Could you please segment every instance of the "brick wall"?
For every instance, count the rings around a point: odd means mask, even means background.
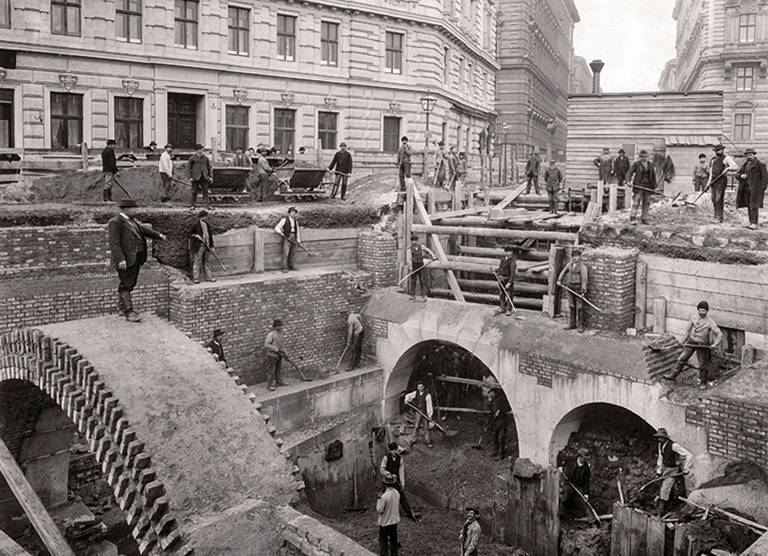
[[[50,226],[48,227],[28,227],[0,228],[0,268],[5,272],[16,269],[56,268],[83,264],[108,267],[109,263],[109,254],[106,226],[91,226],[80,228],[69,226]]]
[[[766,441],[766,432],[768,428],[768,408],[756,405],[713,396],[702,399],[698,410],[686,412],[686,421],[706,427],[708,435],[708,446],[710,454],[730,459],[748,459],[764,467],[768,467],[768,445]]]
[[[584,304],[588,326],[593,328],[614,330],[622,332],[634,325],[635,289],[635,270],[639,252],[635,250],[629,250],[612,247],[602,247],[586,250],[583,254],[583,259],[589,270],[588,299],[604,312],[599,312]]]
[[[585,368],[576,366],[572,363],[564,362],[559,360],[548,358],[537,354],[523,353],[519,353],[519,373],[535,376],[539,385],[551,388],[554,376],[558,375],[570,378],[575,378],[578,371],[588,371]]]
[[[169,319],[184,333],[198,341],[208,341],[216,327],[225,330],[224,347],[227,361],[247,384],[251,384],[265,380],[264,341],[274,318],[280,318],[284,324],[284,340],[288,355],[300,367],[335,362],[344,348],[346,331],[346,319],[340,312],[346,309],[360,310],[364,302],[363,292],[357,288],[360,277],[351,277],[342,271],[318,271],[307,274],[283,275],[252,275],[214,286],[200,287],[183,286],[173,289],[170,296]],[[283,363],[284,372],[296,373],[288,364]]]
[[[0,334],[16,327],[26,327],[117,313],[116,293],[118,281],[116,273],[108,273],[53,277],[37,280],[21,277],[0,281]],[[169,278],[158,265],[148,264],[143,268],[133,298],[138,312],[152,312],[164,317],[168,316],[169,290]]]
[[[371,273],[374,287],[385,287],[393,285],[397,282],[397,247],[395,238],[390,234],[385,232],[363,231],[358,235],[357,267]]]

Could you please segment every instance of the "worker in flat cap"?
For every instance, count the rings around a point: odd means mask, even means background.
[[[275,390],[277,386],[286,386],[280,377],[281,364],[284,353],[284,344],[282,332],[283,326],[281,319],[274,319],[270,330],[265,339],[265,347],[267,359],[267,388],[271,391]]]
[[[353,162],[351,154],[347,149],[347,144],[343,142],[339,144],[339,149],[335,154],[327,170],[335,172],[335,179],[331,194],[331,198],[335,198],[340,189],[340,194],[341,200],[345,200],[347,189],[348,180],[353,168]]]
[[[692,317],[688,325],[683,343],[683,349],[677,361],[676,367],[671,377],[672,381],[685,369],[691,356],[696,353],[699,366],[699,384],[702,389],[706,388],[707,384],[715,379],[711,359],[712,351],[719,346],[723,336],[721,331],[714,320],[709,314],[709,305],[707,301],[700,301],[697,306],[697,314]]]
[[[114,149],[116,143],[114,139],[108,139],[106,145],[101,154],[102,164],[102,176],[101,174],[103,202],[112,202],[112,190],[113,182],[118,172],[117,161]]]
[[[514,293],[514,283],[516,275],[516,267],[515,246],[509,245],[505,247],[505,252],[495,272],[499,286],[499,308],[494,312],[494,316],[506,313],[507,316],[512,316],[514,309],[513,305]]]
[[[131,294],[137,282],[141,265],[146,262],[148,254],[147,237],[154,239],[167,240],[166,236],[134,218],[138,204],[134,199],[125,199],[118,202],[121,210],[119,214],[110,219],[107,226],[112,265],[117,271],[119,280],[118,291],[118,313],[131,322],[139,322],[141,318],[134,308]]]
[[[657,512],[660,516],[666,514],[670,509],[672,489],[679,478],[683,475],[688,474],[693,463],[693,455],[678,443],[673,441],[665,428],[659,428],[654,436],[657,440],[657,451],[656,474],[662,478],[657,505]]]
[[[736,198],[737,208],[748,208],[748,222],[747,228],[755,231],[758,227],[759,208],[763,208],[763,204],[766,187],[768,187],[768,170],[765,164],[757,158],[755,149],[751,148],[746,148],[745,153],[747,159],[738,172],[739,183]]]
[[[710,190],[714,213],[713,223],[722,223],[724,219],[724,207],[725,191],[727,186],[728,174],[737,172],[739,168],[736,162],[729,156],[725,154],[725,149],[722,144],[718,144],[713,148],[715,155],[710,162],[710,173],[709,182],[707,188]]]
[[[209,197],[209,185],[213,183],[212,168],[210,160],[204,152],[204,146],[198,142],[194,147],[196,152],[189,158],[188,165],[192,185],[190,209],[194,210],[196,206],[198,191],[202,192],[203,203],[206,209],[210,208]]]

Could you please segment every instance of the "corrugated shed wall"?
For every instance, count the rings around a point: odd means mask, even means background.
[[[637,145],[636,151],[645,148],[651,151],[654,146],[664,146],[666,137],[679,135],[690,136],[721,136],[723,120],[723,97],[721,91],[686,93],[677,92],[604,94],[600,96],[586,95],[573,95],[569,96],[567,142],[567,161],[566,174],[569,186],[582,187],[587,183],[596,183],[598,176],[593,160],[600,155],[604,147],[610,148],[613,157],[622,145]]]

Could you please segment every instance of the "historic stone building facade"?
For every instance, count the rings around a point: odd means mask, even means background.
[[[425,115],[419,99],[429,90],[438,101],[431,115],[432,137],[476,154],[477,137],[494,113],[495,71],[496,6],[492,0],[361,0],[353,4],[334,0],[114,0],[0,0],[0,146],[29,151],[74,151],[81,142],[99,149],[109,137],[117,139],[119,149],[137,149],[153,140],[189,149],[197,142],[231,151],[235,146],[275,145],[284,152],[302,147],[334,149],[344,140],[357,152],[389,163],[402,135],[408,135],[418,150],[424,147]]]
[[[533,147],[545,153],[551,147],[554,156],[563,158],[566,146],[566,123],[574,24],[580,20],[578,12],[572,0],[499,0],[499,37],[498,60],[501,66],[498,79],[496,106],[497,112],[497,134],[503,134],[502,127],[507,123],[507,142],[516,146],[518,157],[524,157]]]
[[[677,23],[676,58],[668,62],[658,84],[662,90],[698,91],[703,90],[722,90],[724,99],[724,143],[737,151],[751,145],[764,154],[768,148],[768,51],[768,0],[676,0],[673,16]]]

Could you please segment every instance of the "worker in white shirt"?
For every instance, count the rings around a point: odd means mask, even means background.
[[[672,440],[665,428],[659,428],[655,435],[658,443],[657,448],[657,456],[656,473],[662,478],[657,509],[659,515],[664,515],[670,508],[670,496],[676,481],[683,475],[688,474],[693,462],[693,457],[691,453],[680,445]]]
[[[425,430],[424,437],[427,447],[432,448],[430,437],[430,419],[432,419],[433,411],[432,396],[426,389],[424,381],[418,381],[416,390],[405,395],[404,401],[411,404],[419,410],[416,414],[414,424],[414,437],[413,441],[414,445],[418,440],[422,422]],[[424,419],[425,414],[429,419]]]
[[[283,272],[288,272],[288,270],[295,270],[294,261],[294,254],[295,248],[301,241],[299,224],[296,218],[298,212],[295,207],[289,207],[287,215],[280,220],[274,229],[282,238],[282,255],[281,268]]]
[[[351,371],[358,367],[360,363],[362,352],[362,347],[364,336],[364,330],[360,313],[349,311],[347,321],[347,329],[346,344],[347,348],[351,348],[352,359],[352,363],[350,367],[347,371]]]
[[[171,155],[173,148],[171,144],[166,144],[159,160],[159,167],[158,167],[161,179],[162,191],[161,201],[166,202],[170,200],[170,191],[172,182],[173,166]]]

